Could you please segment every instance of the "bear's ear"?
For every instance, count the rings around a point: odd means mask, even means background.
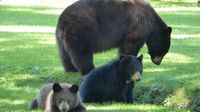
[[[73,93],[77,93],[79,88],[80,87],[76,84],[73,84],[70,89],[71,92]]]
[[[139,57],[136,58],[142,63],[143,57],[142,53]]]
[[[61,84],[55,83],[53,85],[53,90],[54,92],[58,92],[62,90],[62,87],[59,85]]]
[[[120,55],[120,58],[119,56],[120,63],[124,61],[126,56],[124,55]]]
[[[172,28],[171,27],[167,27],[166,29],[165,27],[165,33],[167,34],[171,34],[172,30]]]

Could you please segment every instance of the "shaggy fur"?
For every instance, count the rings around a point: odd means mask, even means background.
[[[32,109],[41,109],[46,111],[44,112],[86,112],[86,108],[83,106],[82,101],[78,92],[78,86],[76,85],[72,85],[65,83],[60,84],[54,83],[55,84],[50,83],[52,84],[47,84],[43,86],[40,92],[37,97],[30,102],[29,108]]]
[[[84,102],[98,102],[102,103],[108,101],[115,101],[128,103],[132,103],[133,101],[133,90],[135,83],[136,82],[140,80],[142,72],[142,57],[141,55],[138,59],[133,56],[120,56],[120,59],[113,61],[113,62],[96,69],[95,69],[90,72],[89,72],[80,89],[80,94],[83,101]]]
[[[153,62],[158,65],[161,63],[162,59],[168,51],[170,46],[170,36],[172,29],[166,25],[164,21],[160,18],[154,10],[149,4],[142,0],[128,0],[124,1],[118,0],[79,0],[70,6],[66,8],[60,16],[58,22],[56,32],[56,37],[58,46],[60,53],[61,58],[65,71],[80,71],[82,75],[84,75],[94,68],[93,59],[93,53],[107,50],[115,47],[119,48],[119,54],[134,55],[136,57],[140,49],[146,42],[148,49],[150,55]]]

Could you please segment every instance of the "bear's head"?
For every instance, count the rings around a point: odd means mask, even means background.
[[[167,27],[163,29],[161,28],[157,28],[154,32],[151,38],[149,38],[147,42],[148,50],[149,53],[151,57],[152,62],[156,64],[156,65],[160,65],[163,58],[166,54],[168,51],[170,47],[170,42],[171,38],[170,34],[171,36],[172,29],[171,27]]]
[[[78,88],[78,85],[75,84],[70,86],[63,85],[57,84],[59,83],[54,83],[53,86],[53,92],[52,101],[58,110],[62,112],[67,112],[71,109],[77,106],[79,102],[78,100],[79,100],[78,96],[77,95],[79,86]]]
[[[143,55],[142,55],[137,58],[135,56],[127,55],[121,55],[119,61],[120,59],[120,72],[123,72],[122,76],[123,74],[123,76],[126,80],[127,81],[132,81],[136,82],[140,80],[141,80],[141,76],[143,71],[142,61],[143,57]]]

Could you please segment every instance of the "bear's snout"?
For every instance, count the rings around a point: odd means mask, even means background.
[[[59,107],[59,110],[62,112],[68,112],[69,111],[69,107],[68,103],[64,102],[62,102]]]
[[[66,109],[63,109],[60,111],[65,112],[66,112]]]
[[[163,58],[163,57],[160,56],[160,57],[157,56],[151,59],[153,63],[157,64],[155,65],[160,65]]]
[[[136,71],[131,78],[131,80],[134,80],[132,81],[137,82],[141,80],[141,75],[139,71]]]

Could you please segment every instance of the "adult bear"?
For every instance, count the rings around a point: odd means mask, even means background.
[[[93,53],[102,51],[117,47],[119,48],[119,54],[134,55],[136,57],[141,47],[146,43],[148,48],[149,53],[153,62],[158,65],[160,64],[163,58],[168,51],[170,46],[170,36],[172,28],[167,26],[165,22],[159,17],[155,11],[149,4],[142,0],[128,0],[124,1],[120,0],[79,0],[70,6],[66,8],[60,16],[58,20],[56,32],[56,36],[57,42],[59,49],[61,58],[65,71],[80,71],[82,75],[84,75],[94,68],[93,59]]]

